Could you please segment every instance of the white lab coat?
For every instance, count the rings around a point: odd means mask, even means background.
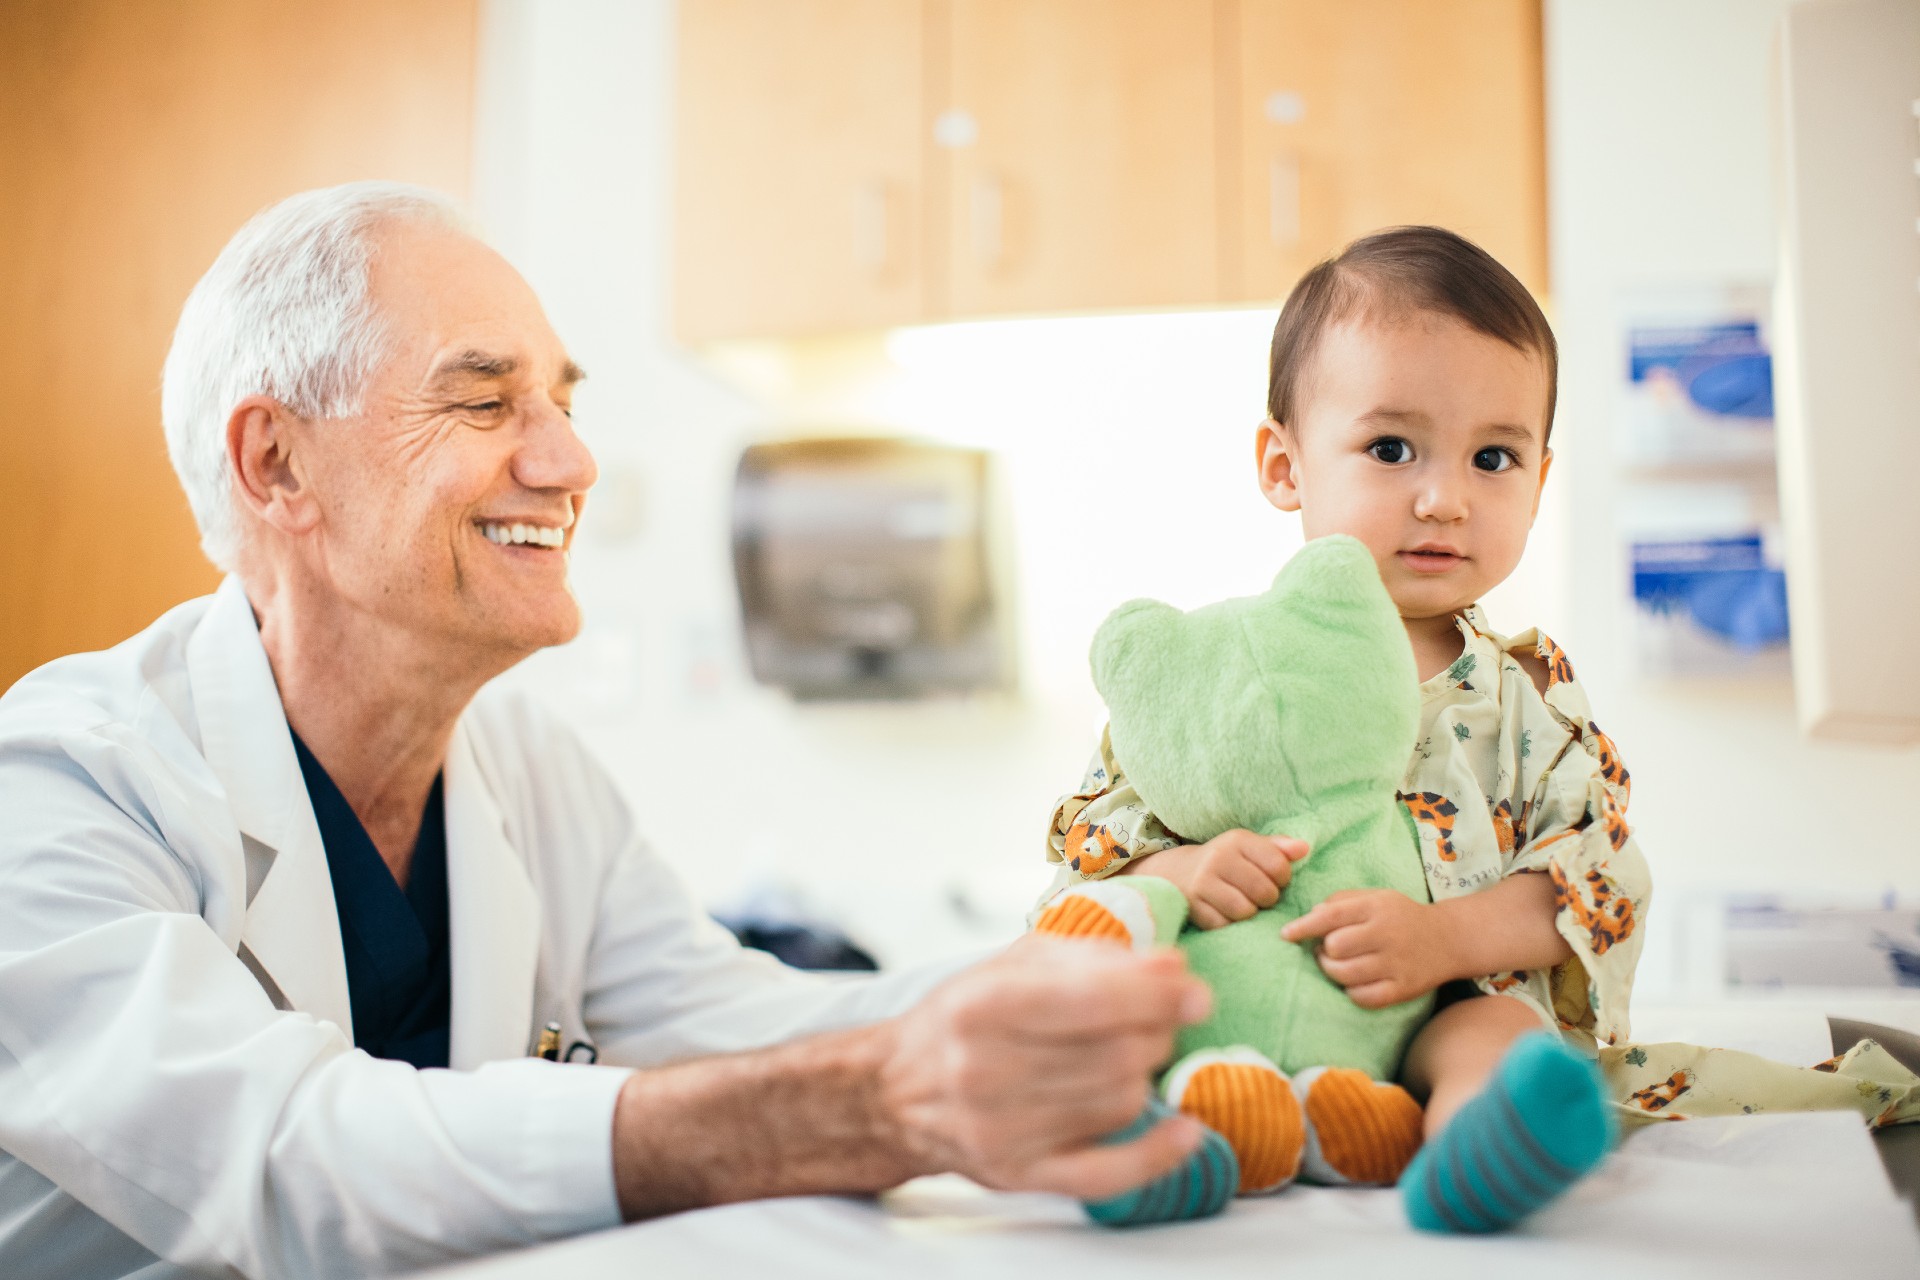
[[[537,1029],[549,1020],[598,1047],[602,1063],[641,1065],[755,1045],[886,1015],[912,1002],[940,972],[840,983],[799,974],[740,946],[697,911],[671,870],[642,843],[630,806],[573,735],[519,695],[489,688],[462,717],[444,769],[452,959],[451,1070],[420,1070],[353,1050],[346,974],[327,861],[256,624],[239,582],[230,579],[215,595],[184,604],[114,650],[61,659],[22,679],[0,702],[0,1275],[12,1280],[206,1274],[276,1278],[377,1274],[616,1223],[608,1135],[623,1070],[527,1060]]]

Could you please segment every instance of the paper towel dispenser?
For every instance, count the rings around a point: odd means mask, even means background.
[[[733,555],[750,666],[756,679],[807,699],[902,698],[1005,687],[1010,681],[1011,661],[989,512],[990,456],[983,451],[895,439],[801,439],[753,446],[744,451],[736,473],[733,501]]]

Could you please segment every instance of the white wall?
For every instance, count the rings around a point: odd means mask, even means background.
[[[1840,895],[1920,891],[1920,827],[1901,818],[1903,803],[1920,791],[1920,752],[1814,743],[1798,736],[1789,688],[1780,682],[1718,687],[1637,679],[1627,662],[1626,568],[1613,519],[1621,486],[1608,461],[1606,438],[1623,355],[1612,328],[1621,290],[1677,282],[1768,281],[1774,272],[1769,61],[1781,0],[1548,0],[1546,26],[1553,290],[1564,355],[1556,480],[1565,482],[1571,510],[1569,580],[1592,585],[1574,594],[1564,640],[1635,777],[1632,814],[1670,909],[1698,890],[1828,889]]]
[[[671,0],[492,0],[487,4],[476,206],[499,244],[527,273],[590,377],[578,416],[607,473],[584,521],[574,573],[590,622],[581,642],[537,659],[520,674],[581,724],[642,804],[654,836],[710,898],[769,868],[799,879],[892,961],[930,955],[1007,931],[1045,879],[1038,842],[1054,796],[1076,781],[1100,717],[1084,669],[1085,643],[1108,607],[1141,593],[1189,604],[1259,588],[1297,542],[1297,528],[1262,504],[1252,485],[1249,442],[1262,405],[1267,312],[952,327],[759,361],[731,381],[672,345],[666,316],[673,20]],[[1636,776],[1634,811],[1663,892],[1703,885],[1773,886],[1813,879],[1843,887],[1920,889],[1913,825],[1884,816],[1920,773],[1917,755],[1809,744],[1797,738],[1785,689],[1651,687],[1615,658],[1625,633],[1624,572],[1610,519],[1616,488],[1603,442],[1614,378],[1613,298],[1622,283],[1771,273],[1765,59],[1775,5],[1758,0],[1550,0],[1547,31],[1556,319],[1564,346],[1560,458],[1526,564],[1488,605],[1511,631],[1537,622],[1566,643]],[[1022,693],[1015,698],[873,707],[798,708],[747,680],[739,653],[727,547],[726,492],[738,448],[762,433],[844,426],[898,428],[992,445],[1002,451],[1019,550]],[[989,917],[971,928],[945,904],[958,891]]]
[[[673,346],[666,311],[672,5],[661,0],[492,0],[486,14],[475,206],[483,224],[529,277],[590,377],[578,396],[578,418],[606,473],[582,525],[573,574],[590,622],[579,643],[539,657],[519,673],[583,727],[642,804],[653,836],[709,899],[726,897],[747,877],[782,873],[800,881],[887,959],[904,961],[1011,934],[1049,876],[1040,851],[1055,797],[1077,784],[1101,719],[1085,670],[1086,645],[1103,614],[1126,597],[1148,593],[1189,605],[1262,588],[1299,540],[1293,522],[1264,506],[1252,482],[1251,443],[1264,395],[1264,353],[1271,312],[946,328],[735,361],[731,383]],[[763,434],[850,426],[938,435],[998,448],[1018,537],[1021,690],[1018,696],[881,706],[799,707],[751,683],[742,667],[727,541],[727,486],[741,445]],[[957,894],[987,919],[972,927],[948,903]]]

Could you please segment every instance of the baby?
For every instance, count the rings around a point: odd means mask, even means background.
[[[1550,465],[1558,350],[1547,321],[1522,284],[1480,248],[1438,227],[1404,227],[1365,237],[1305,275],[1285,302],[1272,341],[1268,412],[1255,441],[1260,486],[1272,506],[1300,514],[1307,538],[1347,533],[1368,548],[1405,626],[1421,682],[1421,730],[1399,794],[1417,824],[1430,903],[1386,889],[1333,894],[1284,929],[1285,939],[1315,946],[1320,968],[1358,1004],[1375,1009],[1438,991],[1438,1011],[1411,1041],[1400,1080],[1425,1106],[1426,1145],[1400,1180],[1410,1218],[1430,1230],[1494,1230],[1525,1217],[1589,1171],[1604,1154],[1612,1121],[1586,1057],[1626,1037],[1628,997],[1651,885],[1624,818],[1630,780],[1611,741],[1595,725],[1566,655],[1537,631],[1509,640],[1494,632],[1476,602],[1519,562]],[[1078,881],[1139,872],[1174,882],[1188,898],[1192,925],[1213,929],[1277,903],[1305,846],[1237,830],[1190,845],[1150,814],[1103,743],[1082,787],[1055,808],[1048,857],[1062,865],[1048,898]]]

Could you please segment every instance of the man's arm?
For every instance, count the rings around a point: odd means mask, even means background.
[[[1205,1016],[1209,996],[1174,952],[1141,955],[1101,945],[1034,937],[944,984],[916,1009],[889,1021],[762,1050],[636,1073],[623,1088],[614,1117],[615,1184],[622,1212],[629,1220],[710,1205],[779,1195],[876,1192],[921,1174],[956,1170],[992,1187],[1105,1197],[1146,1181],[1177,1164],[1197,1144],[1200,1129],[1186,1118],[1172,1118],[1125,1146],[1095,1145],[1133,1120],[1145,1104],[1151,1073],[1170,1056],[1176,1028]]]

